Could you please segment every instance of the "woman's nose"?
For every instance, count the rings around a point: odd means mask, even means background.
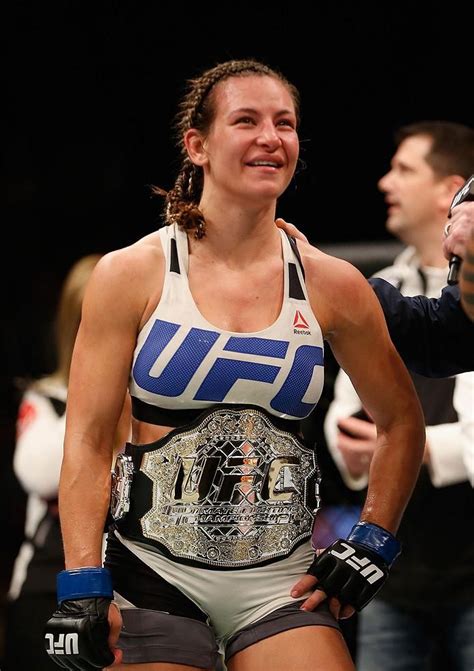
[[[259,144],[273,148],[277,147],[281,144],[281,140],[273,123],[268,123],[263,125],[258,136],[257,141]]]

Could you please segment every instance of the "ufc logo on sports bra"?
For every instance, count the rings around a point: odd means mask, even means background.
[[[229,336],[222,350],[229,353],[229,358],[217,355],[207,373],[199,369],[204,360],[215,346],[220,333],[192,327],[158,377],[150,376],[150,371],[164,349],[180,329],[180,325],[162,320],[156,320],[138,356],[133,369],[133,377],[138,386],[151,393],[169,397],[179,397],[186,389],[194,376],[202,376],[202,381],[193,398],[197,401],[224,402],[228,393],[238,380],[247,380],[272,384],[283,367],[289,345],[289,341],[252,337],[241,337]],[[282,381],[277,392],[270,401],[270,407],[276,411],[295,417],[306,417],[315,405],[302,400],[311,382],[314,367],[323,365],[323,348],[312,345],[300,345],[295,352],[290,370]],[[283,364],[258,363],[259,356],[283,360]],[[252,354],[258,361],[241,360],[231,354]]]

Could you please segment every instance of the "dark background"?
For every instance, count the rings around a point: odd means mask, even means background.
[[[280,202],[279,213],[297,224],[316,243],[386,240],[383,200],[376,187],[377,180],[387,169],[393,149],[392,132],[398,125],[423,118],[442,118],[472,123],[470,72],[462,57],[469,44],[460,33],[468,23],[458,5],[455,18],[424,3],[407,4],[345,3],[323,8],[314,7],[315,21],[296,3],[280,8],[270,5],[221,3],[211,9],[205,5],[185,11],[179,3],[97,2],[92,10],[80,2],[33,3],[16,1],[10,8],[10,20],[4,23],[7,56],[3,164],[6,211],[4,227],[14,243],[4,247],[8,309],[4,313],[15,332],[8,359],[12,373],[41,372],[44,365],[35,348],[53,311],[60,283],[71,263],[85,253],[110,250],[130,243],[157,227],[161,203],[150,199],[146,185],[152,183],[168,188],[174,181],[176,165],[170,125],[185,79],[227,58],[256,57],[280,69],[299,87],[302,97],[301,148],[306,166]]]
[[[301,149],[306,166],[280,202],[278,213],[297,224],[315,244],[384,242],[391,239],[384,229],[385,209],[375,182],[387,170],[393,150],[392,133],[399,125],[417,120],[442,118],[473,125],[471,65],[467,59],[473,40],[468,22],[473,10],[466,3],[434,8],[429,2],[396,3],[354,2],[310,7],[310,0],[277,6],[272,3],[202,3],[185,10],[183,3],[129,2],[12,2],[3,12],[3,41],[7,50],[3,66],[2,200],[3,204],[2,309],[0,413],[2,500],[0,521],[5,539],[0,570],[5,585],[23,521],[23,503],[9,475],[17,401],[15,379],[43,375],[53,364],[48,346],[51,321],[62,280],[72,263],[86,252],[106,252],[129,243],[157,227],[161,203],[149,199],[147,183],[169,188],[175,177],[175,154],[169,128],[185,79],[225,59],[255,57],[281,70],[302,91]]]

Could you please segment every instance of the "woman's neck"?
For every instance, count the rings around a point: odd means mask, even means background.
[[[223,204],[213,197],[212,201],[201,199],[200,208],[206,220],[206,236],[201,240],[196,240],[190,235],[190,253],[201,256],[218,257],[221,261],[234,265],[247,264],[258,258],[281,249],[280,234],[274,222],[275,216],[275,203],[253,208],[246,203],[245,209],[238,203],[230,203],[227,198]]]

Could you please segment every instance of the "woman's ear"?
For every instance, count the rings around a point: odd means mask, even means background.
[[[192,163],[199,166],[203,166],[207,163],[208,159],[207,153],[204,146],[204,141],[201,134],[197,130],[192,128],[187,131],[184,136],[184,143],[186,147],[188,155]]]

